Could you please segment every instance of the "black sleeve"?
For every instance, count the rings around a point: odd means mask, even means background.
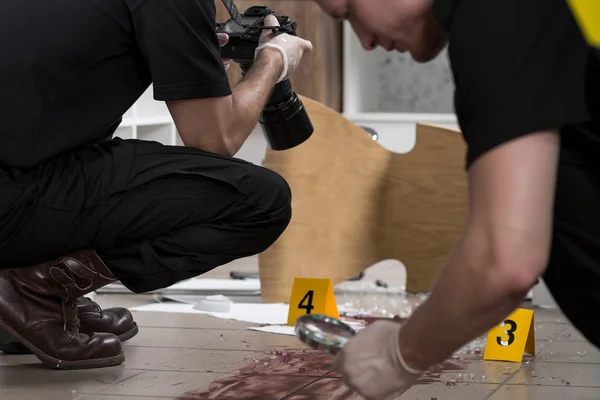
[[[232,93],[220,56],[220,48],[216,34],[216,8],[214,0],[142,0],[130,2],[130,10],[138,42],[142,53],[149,65],[156,100],[175,100],[225,96]]]
[[[449,56],[456,86],[455,97],[455,108],[460,127],[468,146],[467,159],[467,168],[480,156],[493,148],[518,137],[541,130],[558,129],[568,124],[586,121],[589,117],[585,99],[585,72],[590,50],[564,0],[500,0],[470,1],[462,0],[453,17],[449,32]]]

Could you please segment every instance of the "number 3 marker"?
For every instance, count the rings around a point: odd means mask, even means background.
[[[486,360],[521,362],[524,352],[534,356],[535,354],[534,314],[532,310],[522,309],[518,309],[496,327],[489,331],[484,354],[483,359]]]
[[[508,336],[508,341],[501,340],[501,338],[497,336],[497,343],[502,346],[505,347],[509,346],[514,342],[515,338],[514,334],[517,329],[517,326],[515,322],[509,319],[506,320],[499,326],[503,328],[508,324],[512,325],[511,326],[511,328],[505,331],[504,334]]]

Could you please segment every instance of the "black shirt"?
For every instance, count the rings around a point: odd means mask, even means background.
[[[220,57],[218,40],[215,31],[215,1],[211,0],[5,0],[0,2],[0,167],[30,168],[60,153],[84,144],[97,142],[116,129],[123,115],[153,82],[155,100],[172,100],[230,95],[231,91]]]
[[[515,138],[540,130],[556,129],[573,134],[566,140],[596,141],[600,130],[573,129],[600,122],[600,111],[597,106],[600,93],[598,59],[586,42],[565,0],[436,0],[434,9],[438,19],[447,29],[449,41],[449,55],[455,83],[455,109],[461,130],[468,146],[467,167],[484,153]]]

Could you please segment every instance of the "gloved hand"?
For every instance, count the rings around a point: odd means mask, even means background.
[[[225,33],[217,33],[217,36],[219,41],[220,47],[221,47],[225,46],[228,42],[229,40],[229,36]],[[222,59],[222,61],[226,71],[227,71],[232,61],[231,59]]]
[[[363,329],[347,342],[343,349],[335,358],[333,368],[341,375],[344,382],[349,388],[370,400],[395,400],[413,385],[414,381],[421,375],[423,371],[417,371],[407,366],[402,357],[399,350],[399,336],[401,325],[390,321],[377,321]]]
[[[263,30],[259,40],[259,44],[255,52],[255,59],[259,56],[260,52],[266,48],[270,48],[278,50],[281,54],[283,58],[284,66],[282,73],[277,82],[278,83],[290,77],[297,68],[304,53],[312,51],[312,46],[311,42],[296,36],[290,35],[286,33],[275,36],[271,30]],[[264,22],[265,26],[280,26],[277,18],[273,15],[268,15]]]

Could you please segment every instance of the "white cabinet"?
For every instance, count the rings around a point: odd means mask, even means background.
[[[415,127],[418,122],[439,125],[458,129],[452,105],[452,94],[453,88],[445,52],[427,64],[418,64],[411,59],[409,54],[400,54],[396,52],[388,52],[381,48],[370,51],[364,50],[349,23],[344,22],[343,41],[344,45],[343,58],[343,112],[346,117],[360,125],[374,129],[377,132],[381,145],[393,151],[403,153],[411,150],[415,142]],[[444,110],[441,113],[430,110],[435,108]],[[406,87],[406,93],[401,91]]]
[[[156,141],[168,145],[173,145],[178,144],[178,135],[174,123],[166,106],[165,102],[153,100],[153,89],[151,85],[131,108],[127,111],[123,117],[123,121],[116,131],[115,135],[124,139],[139,139]]]
[[[181,139],[166,105],[164,101],[156,101],[153,97],[153,88],[151,85],[146,91],[127,112],[123,117],[123,121],[116,131],[114,135],[126,139],[136,139],[154,141],[167,145],[183,145]],[[235,156],[256,164],[261,165],[264,158],[267,144],[259,125],[257,125],[247,141]]]

